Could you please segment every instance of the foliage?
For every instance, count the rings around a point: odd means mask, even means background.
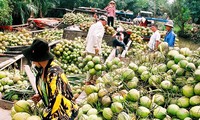
[[[34,11],[35,13],[37,12],[37,8],[33,5],[31,0],[25,0],[27,1],[23,0],[10,0],[11,2],[11,6],[13,10],[12,15],[14,16],[12,17],[19,18],[21,19],[21,23],[25,23],[27,18],[29,18],[31,11]]]
[[[200,6],[199,8],[200,4],[200,1],[198,0],[188,0],[188,6],[191,12],[191,15],[194,22],[200,24]]]
[[[190,15],[190,11],[188,7],[187,6],[187,1],[185,0],[177,0],[173,3],[175,4],[172,4],[172,12],[174,13],[173,16],[175,23],[180,27],[180,31],[183,32],[184,32],[186,23],[187,22],[191,19]]]
[[[12,24],[11,9],[9,6],[9,4],[8,0],[0,0],[0,25],[8,25]]]

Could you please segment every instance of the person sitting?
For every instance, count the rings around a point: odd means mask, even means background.
[[[124,42],[123,43],[124,39],[124,30],[121,26],[117,28],[117,30],[116,34],[112,35],[116,38],[113,40],[113,47],[117,49],[116,50],[115,56],[117,57],[120,52],[119,53],[119,49],[122,48],[122,50],[124,50],[126,46]]]

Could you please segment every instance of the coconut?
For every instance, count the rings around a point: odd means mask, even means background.
[[[14,108],[13,106],[11,109],[11,117],[12,117],[17,113]]]
[[[161,77],[158,75],[153,75],[149,78],[148,83],[152,86],[156,86],[160,84],[161,82]]]
[[[200,82],[196,84],[194,88],[194,92],[196,95],[200,95]]]
[[[185,56],[181,54],[177,54],[179,55],[174,56],[174,61],[176,64],[180,61],[185,59]]]
[[[151,99],[150,98],[146,96],[142,96],[140,99],[140,105],[146,107],[146,108],[150,108],[151,104]]]
[[[184,96],[188,97],[192,97],[194,94],[194,90],[193,86],[188,84],[189,85],[185,85],[182,89],[182,92]]]
[[[118,102],[115,102],[111,104],[111,110],[115,113],[120,113],[123,109],[123,108],[122,104]]]
[[[124,81],[129,81],[133,79],[134,76],[135,78],[135,72],[133,70],[129,69],[125,69],[122,73],[122,77]]]
[[[186,60],[182,60],[177,64],[182,68],[186,68],[186,67],[188,63],[188,61]]]
[[[176,64],[175,64],[171,66],[171,69],[174,71],[172,72],[176,72],[177,69],[181,67],[180,66]]]
[[[99,56],[96,56],[92,58],[92,60],[94,63],[95,64],[99,64],[101,60]]]
[[[30,116],[31,115],[25,112],[20,112],[16,113],[13,117],[12,120],[27,120],[28,116],[29,118]]]
[[[121,94],[117,95],[112,96],[112,102],[119,102],[121,103],[126,100],[123,98],[125,97],[121,96]]]
[[[173,87],[171,82],[167,80],[165,80],[161,82],[161,87],[165,90],[169,90],[173,88],[171,87]]]
[[[192,96],[190,99],[190,105],[195,106],[196,105],[200,105],[200,96]]]
[[[79,120],[88,120],[89,117],[86,115],[84,114],[80,116]]]
[[[167,109],[167,113],[170,115],[171,115],[175,116],[178,110],[180,109],[178,105],[174,104],[170,104]]]
[[[86,85],[84,88],[85,93],[88,95],[92,93],[97,91],[97,87],[96,87],[93,85]]]
[[[146,81],[150,78],[151,74],[149,73],[151,72],[146,71],[142,72],[142,74],[140,76],[141,80]]]
[[[14,104],[14,108],[16,112],[24,112],[31,113],[31,112],[30,109],[31,111],[31,107],[29,103],[30,102],[28,102],[24,100],[20,100],[18,101]]]
[[[165,99],[163,95],[159,94],[155,94],[153,97],[153,100],[155,101],[152,101],[158,105],[164,105],[165,101]]]
[[[179,98],[177,102],[177,105],[180,107],[185,108],[189,107],[189,98],[188,98],[184,96],[180,98]]]
[[[118,114],[117,119],[118,120],[132,120],[130,116],[126,113],[124,112],[122,112]]]
[[[138,65],[132,62],[129,64],[129,68],[136,72],[138,69]]]
[[[92,106],[88,104],[83,105],[81,108],[83,109],[80,109],[84,112],[82,113],[87,113],[91,108],[92,110]]]
[[[149,116],[150,112],[151,111],[147,108],[142,106],[140,106],[137,110],[136,112],[138,116],[142,117],[140,118],[145,118]]]
[[[169,60],[167,63],[167,68],[170,69],[172,65],[176,64],[175,63],[174,60]]]
[[[89,104],[93,104],[97,102],[98,100],[98,94],[96,93],[92,93],[87,97],[87,101]]]
[[[176,76],[183,76],[185,72],[186,71],[182,68],[178,68],[176,71]]]
[[[132,80],[127,83],[127,87],[130,89],[136,88],[138,83],[139,82],[133,81]]]
[[[97,109],[93,108],[91,108],[87,113],[88,116],[93,115],[97,115],[98,113]]]
[[[98,93],[98,96],[101,97],[105,96],[107,93],[108,95],[108,93],[107,89],[100,89]]]
[[[174,57],[178,55],[180,53],[176,50],[170,50],[167,55],[169,57],[167,58],[174,59]]]
[[[96,64],[95,66],[95,70],[98,71],[102,70],[102,65],[100,64]]]
[[[1,71],[0,72],[0,79],[5,78],[7,76],[6,73],[7,72]]]
[[[109,108],[104,108],[103,110],[103,114],[102,112],[104,118],[108,119],[108,120],[112,119],[113,115],[113,113],[111,109]]]
[[[164,119],[166,116],[166,109],[160,106],[159,106],[155,109],[154,109],[153,113],[154,117],[160,119]]]
[[[198,70],[195,70],[194,75],[196,81],[200,81],[200,69],[196,69]]]
[[[176,116],[180,119],[182,120],[186,118],[187,117],[189,117],[189,111],[188,110],[184,108],[180,108],[177,112]]]
[[[167,65],[165,64],[159,64],[158,67],[158,71],[161,72],[166,72],[167,70]]]
[[[91,61],[90,60],[87,64],[87,67],[90,69],[94,67],[94,63]]]
[[[128,99],[126,100],[134,101],[138,101],[140,97],[140,92],[139,91],[135,89],[131,89],[128,93],[126,98]]]
[[[31,116],[26,119],[27,120],[42,120],[39,116],[33,115],[35,116]]]
[[[139,74],[142,74],[143,72],[148,70],[149,69],[145,66],[139,66],[138,71]]]
[[[187,56],[191,56],[192,52],[189,48],[181,48],[180,51],[181,54],[187,57]]]
[[[101,101],[102,105],[106,107],[109,106],[110,106],[111,102],[112,102],[110,97],[108,96],[104,96]]]
[[[196,70],[196,65],[195,67],[194,63],[188,63],[186,67],[186,70],[190,72],[192,72]]]
[[[189,112],[190,112],[190,116],[196,118],[200,118],[200,106],[195,106],[191,108]]]

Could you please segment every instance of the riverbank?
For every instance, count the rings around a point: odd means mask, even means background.
[[[179,36],[178,40],[179,38],[179,47],[182,48],[187,47],[192,50],[195,50],[200,47],[200,43],[195,43],[192,41],[187,39],[181,38]]]

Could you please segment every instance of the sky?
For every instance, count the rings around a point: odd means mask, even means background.
[[[169,3],[171,3],[175,0],[168,0]]]

